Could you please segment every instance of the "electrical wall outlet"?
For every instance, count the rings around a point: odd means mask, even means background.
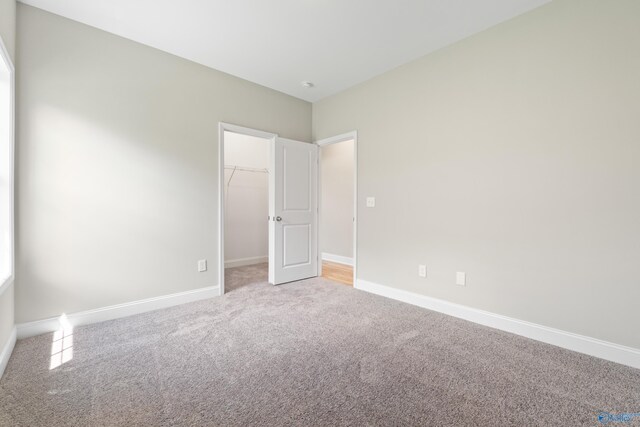
[[[376,202],[375,197],[367,197],[366,200],[366,207],[371,208],[375,207]]]
[[[466,284],[466,273],[464,272],[457,272],[456,275],[456,284],[461,286],[465,286]]]
[[[425,265],[419,265],[418,268],[418,276],[424,278],[428,277],[427,276],[427,266]]]
[[[198,261],[198,272],[203,272],[207,271],[207,260],[205,259]]]

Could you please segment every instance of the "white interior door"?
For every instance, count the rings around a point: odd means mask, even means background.
[[[276,138],[271,157],[269,235],[269,282],[275,285],[317,276],[318,268],[317,221],[318,217],[317,200],[318,145],[280,138]]]

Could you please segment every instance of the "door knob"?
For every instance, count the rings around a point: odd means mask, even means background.
[[[283,220],[282,219],[280,216],[278,216],[274,219],[279,222]]]

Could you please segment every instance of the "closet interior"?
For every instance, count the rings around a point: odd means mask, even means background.
[[[236,267],[264,263],[268,262],[268,208],[269,160],[270,151],[269,140],[265,139],[231,132],[225,132],[224,169],[225,187],[225,233],[224,237],[225,253],[225,268]]]

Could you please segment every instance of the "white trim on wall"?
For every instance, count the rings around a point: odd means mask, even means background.
[[[69,324],[73,326],[78,326],[96,323],[130,316],[156,310],[215,297],[220,295],[220,287],[216,286],[210,286],[189,291],[172,294],[105,307],[66,315]],[[60,328],[60,316],[47,319],[19,324],[17,326],[17,335],[19,339],[35,336],[56,331]]]
[[[357,280],[354,288],[428,309],[501,330],[574,351],[640,369],[640,349],[625,346],[561,330],[548,327],[453,303],[447,301],[362,280]]]
[[[224,169],[224,131],[262,138],[269,140],[272,147],[275,145],[275,140],[278,136],[278,134],[262,131],[223,122],[219,122],[218,131],[218,162],[219,174],[218,197],[218,281],[220,289],[220,295],[225,294],[225,266],[226,268],[224,253],[224,225],[225,195],[224,186],[225,182]],[[271,180],[269,186],[269,191],[272,191]],[[271,148],[270,152],[274,151]]]
[[[246,266],[264,263],[268,262],[268,256],[258,256],[260,257],[239,258],[241,259],[230,260],[224,261],[225,268],[230,268],[237,267]]]
[[[9,360],[15,346],[16,341],[17,337],[17,331],[15,326],[14,326],[7,341],[3,347],[0,353],[0,378],[2,378],[4,372]]]
[[[322,260],[325,261],[337,263],[346,265],[353,266],[353,258],[351,257],[346,257],[344,256],[327,253],[322,253]]]
[[[358,227],[358,143],[358,132],[354,130],[350,132],[319,140],[314,143],[320,147],[341,142],[353,140],[354,144],[354,188],[353,213],[354,217],[353,224],[353,257],[350,264],[353,268],[353,283],[357,282],[357,247],[358,235],[357,231]],[[318,208],[321,215],[321,191],[320,168],[321,164],[319,162],[318,173],[319,184],[318,199]],[[322,275],[322,263],[318,262],[318,275]],[[321,239],[318,237],[318,254],[321,254]],[[320,227],[321,219],[319,215],[318,222],[318,227]],[[320,230],[318,230],[318,236],[320,236]],[[317,157],[320,159],[320,155]]]
[[[9,145],[9,159],[10,163],[9,170],[9,198],[11,206],[9,222],[10,250],[10,256],[11,258],[8,276],[0,278],[0,295],[13,283],[15,268],[15,67],[4,42],[0,35],[0,59],[8,66],[10,77],[10,96]]]

